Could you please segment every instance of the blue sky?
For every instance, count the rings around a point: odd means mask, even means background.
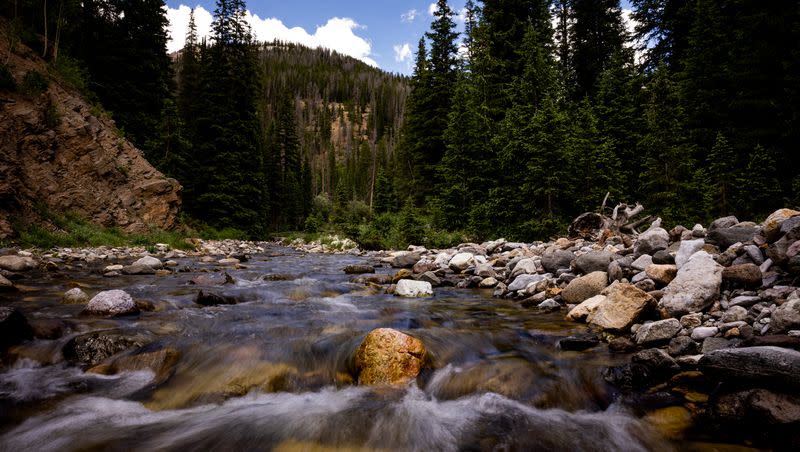
[[[429,27],[432,17],[429,11],[434,1],[334,0],[254,1],[248,2],[247,7],[252,14],[251,25],[257,37],[263,40],[270,40],[276,37],[309,45],[327,47],[355,57],[388,71],[409,74],[413,63],[413,53],[420,37]],[[169,51],[182,47],[190,7],[199,7],[196,11],[196,19],[200,33],[207,32],[215,5],[213,0],[190,1],[186,0],[167,0],[172,39]],[[450,6],[457,12],[461,11],[466,0],[450,0]],[[623,1],[623,7],[629,8],[628,1]]]

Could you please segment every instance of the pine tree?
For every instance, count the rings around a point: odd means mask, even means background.
[[[733,149],[721,131],[716,138],[715,144],[708,156],[707,168],[708,184],[706,190],[706,209],[710,217],[716,218],[733,213],[733,201],[734,197],[733,190],[739,179],[737,172],[736,157]]]
[[[418,45],[415,68],[411,80],[411,86],[412,90],[407,100],[405,118],[400,139],[398,163],[402,176],[398,184],[398,194],[404,199],[408,197],[420,197],[423,190],[424,182],[421,169],[424,164],[426,150],[430,148],[432,138],[426,125],[430,102],[429,63],[424,38],[421,38]]]

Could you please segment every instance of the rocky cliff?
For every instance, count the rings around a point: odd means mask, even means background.
[[[111,119],[102,117],[90,103],[56,76],[48,72],[48,66],[28,49],[19,44],[11,53],[6,42],[0,44],[0,55],[4,60],[8,55],[8,68],[18,87],[14,90],[0,88],[0,239],[12,235],[12,224],[41,221],[41,210],[75,213],[103,226],[117,226],[128,232],[142,231],[151,226],[167,229],[176,227],[181,187],[179,183],[156,170],[144,157],[141,152],[123,137]],[[34,93],[26,88],[25,77],[35,72],[44,75],[47,87]]]

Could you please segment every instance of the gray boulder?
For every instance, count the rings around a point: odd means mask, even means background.
[[[572,252],[564,250],[555,250],[550,252],[546,252],[542,257],[541,262],[544,269],[550,273],[554,273],[560,269],[568,269],[575,256]]]
[[[138,312],[136,305],[131,296],[126,292],[122,290],[110,290],[100,292],[93,297],[86,306],[85,313],[93,315],[98,315],[111,316],[128,314]]]
[[[770,327],[775,332],[785,332],[794,329],[800,328],[800,299],[794,299],[788,301],[780,306],[772,313]]]
[[[515,278],[508,286],[508,290],[512,292],[525,289],[528,285],[532,283],[536,283],[547,279],[545,275],[531,274],[533,275],[526,274],[522,274]]]
[[[679,269],[676,277],[664,290],[664,295],[659,303],[665,317],[677,317],[687,313],[700,312],[710,306],[718,296],[722,278],[722,268],[707,252],[701,251],[693,255],[684,266]]]
[[[681,241],[677,254],[675,258],[675,264],[679,270],[694,254],[703,249],[705,242],[702,238],[697,240],[689,240]]]
[[[725,381],[737,383],[747,382],[759,385],[769,385],[773,384],[800,388],[800,352],[789,349],[771,346],[760,346],[745,348],[729,348],[713,351],[703,356],[699,362],[699,367],[702,372]]]
[[[62,298],[62,304],[86,304],[89,300],[89,296],[81,289],[76,287],[65,292]]]
[[[137,265],[146,266],[150,267],[154,269],[159,269],[163,267],[163,263],[159,259],[152,256],[144,256],[133,263],[132,265],[136,266]]]
[[[682,328],[679,321],[673,318],[644,324],[636,331],[635,340],[637,344],[647,344],[669,340],[677,334]]]
[[[601,293],[608,286],[608,277],[606,272],[597,271],[575,279],[571,281],[561,293],[562,298],[566,303],[573,304],[578,304]]]
[[[426,281],[419,281],[406,279],[402,279],[397,284],[395,291],[395,295],[405,297],[426,297],[433,296],[433,292],[431,283]]]
[[[33,258],[25,256],[11,255],[6,255],[4,256],[0,256],[0,269],[9,271],[18,272],[27,271],[36,268],[37,264]]]
[[[757,232],[756,227],[732,227],[728,228],[715,229],[707,234],[706,241],[717,246],[722,250],[724,250],[736,243],[744,243],[751,242]]]
[[[614,256],[611,252],[605,251],[591,251],[580,256],[575,259],[575,268],[581,272],[586,274],[598,271],[606,272]]]
[[[666,249],[669,245],[669,233],[664,229],[660,227],[652,227],[638,237],[634,246],[634,251],[636,255],[648,254],[651,255],[657,251]]]
[[[729,228],[734,226],[738,224],[739,220],[734,216],[728,216],[726,217],[720,218],[713,221],[709,229],[713,230],[721,228]]]

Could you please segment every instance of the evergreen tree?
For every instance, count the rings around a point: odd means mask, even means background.
[[[398,185],[398,191],[402,198],[420,196],[423,191],[424,181],[421,173],[426,157],[425,152],[431,148],[433,139],[426,126],[431,94],[429,80],[429,63],[424,38],[421,38],[418,45],[415,68],[411,80],[411,86],[412,90],[407,101],[405,119],[400,138],[398,165],[402,176]]]
[[[722,133],[717,133],[715,144],[708,156],[707,170],[708,184],[706,191],[706,209],[712,218],[721,217],[733,213],[733,190],[739,178],[736,172],[737,167],[735,154],[729,142]]]

